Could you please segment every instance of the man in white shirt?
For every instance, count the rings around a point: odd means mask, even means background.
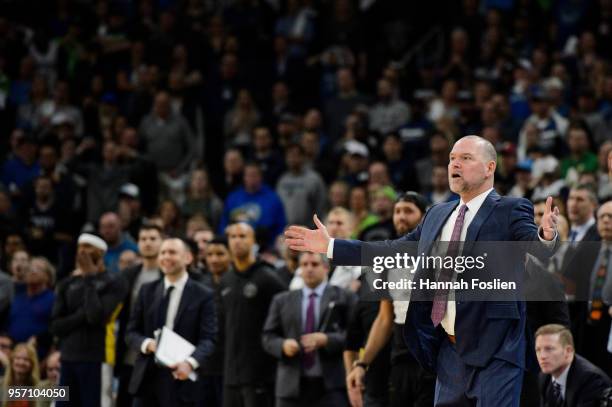
[[[139,354],[135,363],[129,389],[136,397],[133,406],[187,406],[196,405],[200,400],[200,381],[187,380],[192,372],[198,372],[199,367],[214,350],[215,338],[217,331],[217,324],[212,291],[189,278],[186,267],[189,262],[188,249],[185,243],[179,239],[165,239],[161,246],[159,257],[159,265],[164,275],[162,279],[143,285],[134,306],[128,327],[126,340],[132,349],[139,349]],[[160,366],[155,363],[155,355],[160,330],[165,327],[172,330],[197,347],[189,358],[173,366]]]
[[[569,329],[561,325],[551,324],[540,327],[536,333],[536,352],[539,364],[542,371],[540,375],[540,393],[543,407],[567,407],[593,405],[597,405],[605,389],[612,384],[609,378],[606,374],[583,357],[575,354],[573,338]]]

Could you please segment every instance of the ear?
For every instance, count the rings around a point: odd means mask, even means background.
[[[496,166],[496,161],[492,160],[487,163],[487,177],[491,177],[495,174]]]

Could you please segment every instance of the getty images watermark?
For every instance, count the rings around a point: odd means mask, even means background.
[[[401,270],[406,270],[411,274],[415,274],[417,270],[425,269],[430,270],[450,270],[454,273],[461,274],[467,271],[477,270],[481,271],[486,268],[485,260],[488,256],[487,252],[477,256],[461,255],[449,256],[425,255],[425,252],[415,257],[405,252],[389,256],[377,256],[373,257],[372,271],[378,275],[386,271]],[[372,287],[376,290],[457,290],[517,290],[517,283],[513,281],[503,281],[499,278],[494,278],[491,282],[480,278],[472,278],[468,281],[463,279],[447,281],[441,281],[428,278],[422,278],[415,280],[411,278],[404,278],[394,281],[383,278],[375,278],[372,282]]]

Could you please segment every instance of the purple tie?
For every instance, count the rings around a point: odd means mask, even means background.
[[[435,292],[431,314],[431,318],[435,328],[438,326],[444,317],[446,312],[449,289],[439,289]],[[459,213],[456,220],[447,251],[446,256],[456,256],[459,248],[462,228],[464,223],[465,214],[468,208],[465,204],[460,207]],[[448,282],[452,280],[454,270],[442,267],[438,280],[442,282]]]
[[[304,334],[307,334],[315,332],[315,302],[317,295],[314,291],[309,296],[309,300],[306,312],[306,321],[304,330]],[[315,363],[316,351],[305,353],[304,352],[302,362],[304,370],[308,370],[312,368]]]

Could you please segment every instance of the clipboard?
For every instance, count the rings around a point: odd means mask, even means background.
[[[194,353],[195,346],[178,334],[164,326],[161,330],[157,345],[157,349],[155,355],[155,362],[163,366],[168,367],[184,361]],[[193,370],[189,376],[189,380],[196,381],[197,379],[197,373]]]

